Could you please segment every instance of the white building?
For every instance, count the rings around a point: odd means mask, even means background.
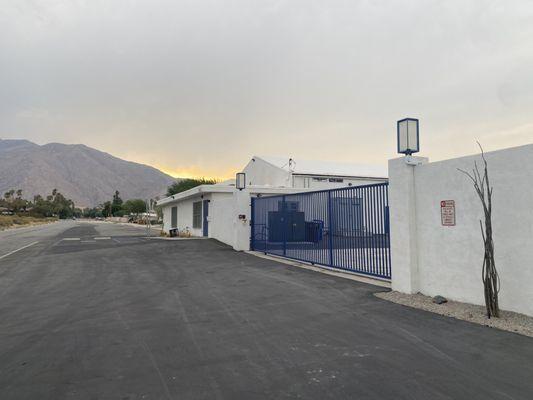
[[[381,166],[334,162],[305,160],[293,158],[254,156],[242,171],[246,173],[246,185],[263,185],[277,187],[304,188],[318,190],[341,187],[387,182],[387,166]]]
[[[363,165],[327,162],[311,161],[254,156],[243,170],[246,174],[246,190],[236,190],[234,180],[213,185],[202,185],[158,201],[163,211],[163,231],[177,230],[181,233],[188,233],[192,236],[202,236],[216,239],[231,246],[237,250],[248,250],[250,237],[251,197],[286,194],[340,187],[386,182],[386,167],[367,166]]]
[[[163,216],[163,229],[166,233],[176,228],[181,234],[189,234],[193,236],[202,236],[216,239],[233,247],[237,250],[248,250],[250,237],[250,211],[251,197],[285,194],[306,191],[290,188],[279,188],[259,186],[251,186],[241,191],[235,189],[235,184],[217,184],[215,185],[202,185],[159,201],[158,205],[162,206]]]

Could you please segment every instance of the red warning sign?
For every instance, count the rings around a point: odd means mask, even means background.
[[[455,207],[455,201],[453,200],[442,200],[441,203],[441,220],[442,226],[455,226],[456,224]]]

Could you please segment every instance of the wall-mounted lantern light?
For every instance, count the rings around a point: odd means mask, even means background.
[[[414,153],[419,152],[419,120],[412,118],[407,118],[397,121],[397,139],[398,153],[403,154],[409,156]]]
[[[246,185],[246,174],[242,172],[236,174],[236,188],[240,190],[241,190],[245,189]]]

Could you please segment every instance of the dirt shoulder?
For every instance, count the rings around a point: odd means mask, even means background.
[[[443,304],[437,304],[433,303],[432,298],[421,294],[406,294],[392,291],[388,292],[375,293],[376,297],[396,303],[411,307],[478,324],[494,328],[517,333],[523,335],[533,337],[533,318],[526,315],[508,311],[501,311],[501,317],[488,319],[485,312],[486,307],[453,301],[449,301]]]
[[[21,227],[25,227],[46,224],[56,222],[58,218],[39,218],[27,216],[7,215],[0,215],[0,231],[20,228]]]

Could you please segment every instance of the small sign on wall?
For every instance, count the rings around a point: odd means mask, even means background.
[[[442,226],[455,226],[456,224],[455,211],[455,201],[453,200],[442,200],[441,203],[441,220]]]

